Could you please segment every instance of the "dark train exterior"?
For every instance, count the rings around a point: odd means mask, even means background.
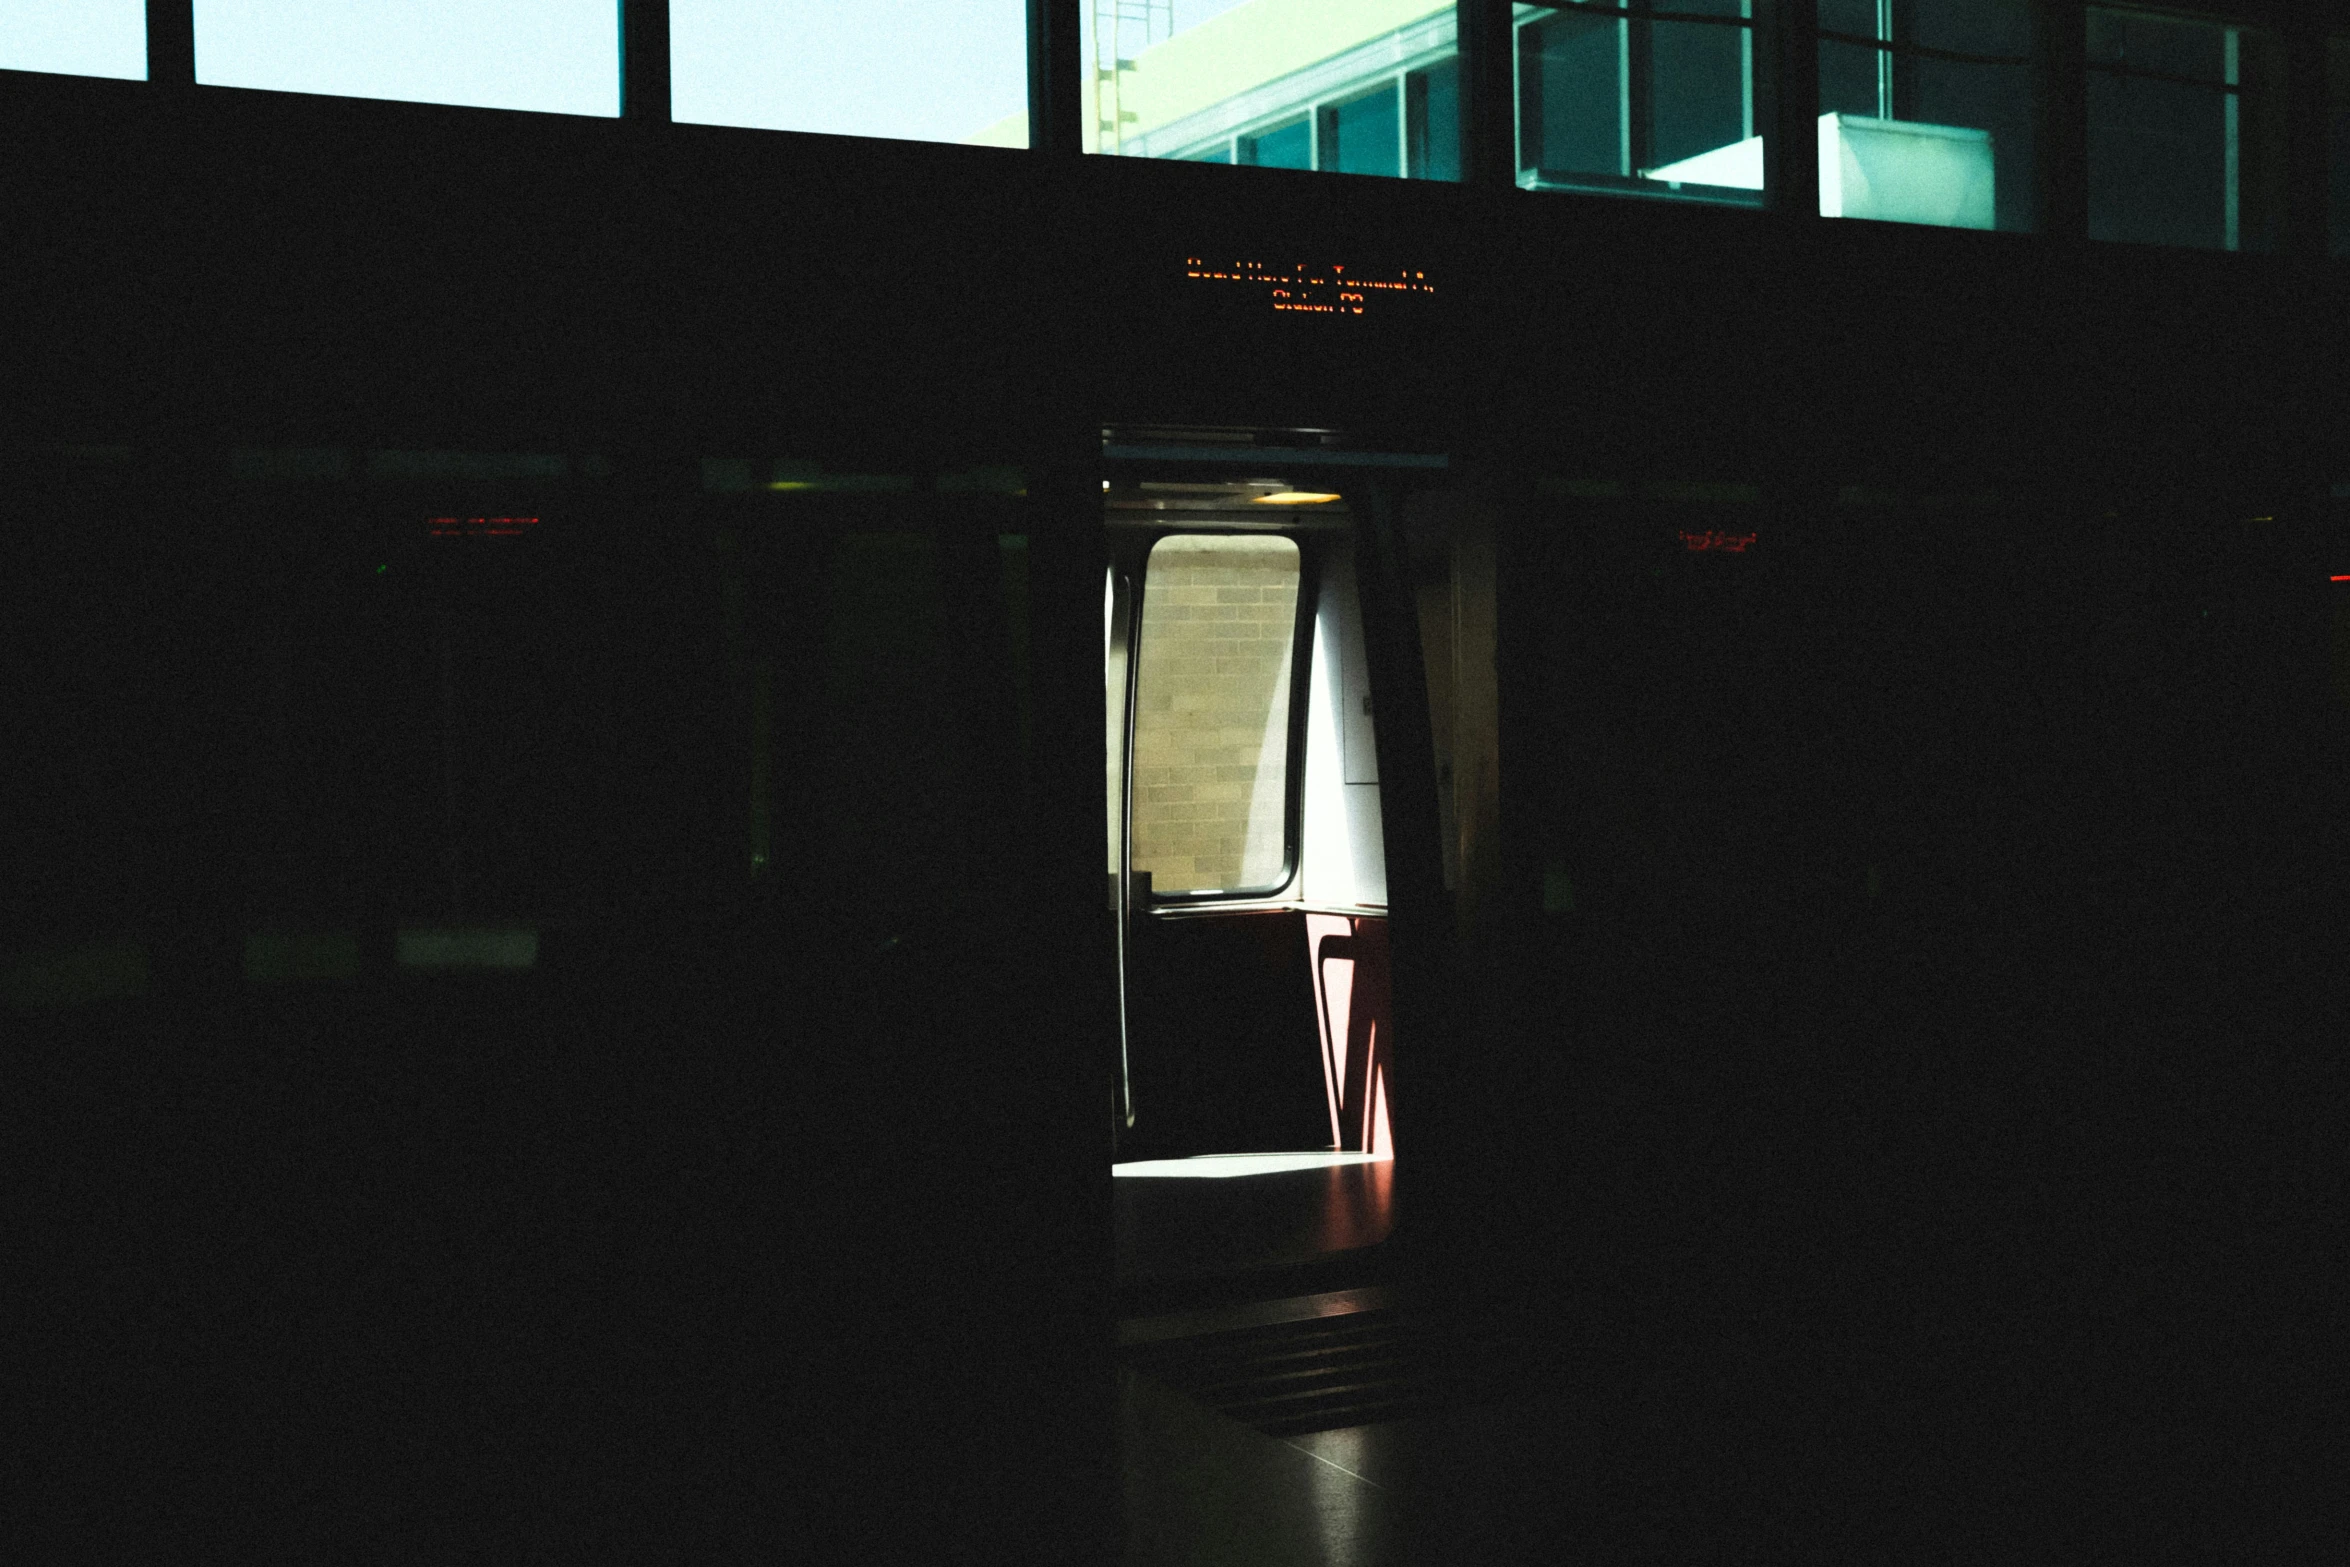
[[[1349,449],[1444,455],[1440,475],[1355,493],[1448,621],[1384,655],[1396,680],[1449,681],[1450,727],[1389,804],[1422,869],[1394,879],[1398,1249],[1460,1289],[1555,1301],[1559,1345],[1588,1359],[1601,1500],[1554,1536],[1602,1558],[1767,1532],[1790,1543],[2060,1551],[2157,1518],[2202,1550],[2303,1515],[2332,1450],[2316,1426],[2338,1090],[2342,747],[2343,264],[1818,220],[1459,186],[12,75],[0,76],[0,462],[5,500],[7,1119],[21,1479],[7,1488],[29,1560],[164,1560],[207,1538],[254,1559],[833,1559],[922,1542],[928,1559],[1107,1561],[1116,1553],[1106,1171],[1116,994],[1100,867],[1104,432],[1336,432]],[[421,976],[399,948],[430,924],[530,926],[528,972]],[[1262,266],[1427,280],[1351,314],[1271,310]],[[1684,1365],[1669,1415],[1644,1417],[1629,1367]]]

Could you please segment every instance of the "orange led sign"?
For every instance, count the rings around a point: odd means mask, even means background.
[[[1411,296],[1431,296],[1436,290],[1424,271],[1412,269],[1355,268],[1344,263],[1236,261],[1218,261],[1195,256],[1186,258],[1185,278],[1195,282],[1250,289],[1265,298],[1275,312],[1362,316],[1371,304]]]

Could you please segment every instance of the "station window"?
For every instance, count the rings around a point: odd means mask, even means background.
[[[193,0],[196,77],[201,84],[365,98],[612,117],[619,113],[619,36],[613,0],[410,0],[395,6],[377,0]]]
[[[1312,168],[1312,134],[1309,120],[1299,119],[1287,125],[1270,128],[1256,135],[1239,138],[1236,143],[1238,162],[1254,166],[1305,169]]]
[[[1026,0],[895,0],[884,6],[865,0],[671,0],[671,119],[688,123],[1013,147],[1027,147]]]
[[[1459,179],[1456,5],[1445,0],[1096,0],[1088,6],[1084,144],[1095,153],[1418,178]]]
[[[1290,831],[1288,774],[1301,561],[1297,544],[1290,539],[1258,536],[1180,535],[1159,540],[1149,556],[1137,633],[1131,793],[1131,866],[1151,874],[1153,893],[1269,894],[1286,885],[1295,857]]]
[[[1459,64],[1456,57],[1410,73],[1406,78],[1407,173],[1411,177],[1458,181],[1461,177],[1460,144]]]
[[[1392,81],[1319,110],[1320,167],[1338,172],[1395,176],[1403,162],[1400,83]]]
[[[1528,189],[1585,191],[1760,205],[1765,187],[1767,102],[1758,92],[1762,63],[1755,32],[1757,0],[1681,0],[1659,7],[1622,0],[1589,0],[1571,5],[1516,7],[1518,183]]]
[[[2327,132],[2329,199],[2329,249],[2334,256],[2350,255],[2350,37],[2337,37],[2328,40],[2327,65]]]
[[[59,4],[54,0],[0,0],[0,69],[138,80],[146,78],[146,8],[144,0],[77,0],[71,4]]]
[[[1823,215],[2026,232],[2035,227],[2033,18],[2028,0],[1820,0],[1820,209]]]
[[[2283,52],[2274,34],[2230,23],[2095,7],[2087,13],[2089,233],[2095,239],[2262,252],[2275,247],[2283,193]]]

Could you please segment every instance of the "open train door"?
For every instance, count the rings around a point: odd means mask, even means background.
[[[1104,499],[1111,556],[1105,589],[1107,892],[1121,930],[1122,1034],[1113,1132],[1122,1276],[1224,1272],[1312,1261],[1378,1244],[1388,1230],[1397,1129],[1389,867],[1398,849],[1441,866],[1432,809],[1392,821],[1383,793],[1397,753],[1433,772],[1415,647],[1408,674],[1380,655],[1382,637],[1417,638],[1409,594],[1388,598],[1372,518],[1386,500],[1327,452],[1234,444],[1108,447]],[[1379,689],[1409,691],[1410,749],[1381,744]],[[1433,806],[1433,777],[1404,792],[1416,806]]]

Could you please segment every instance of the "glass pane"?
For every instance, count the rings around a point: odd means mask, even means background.
[[[1519,183],[1524,188],[1609,192],[1760,205],[1764,191],[1766,112],[1758,112],[1759,65],[1755,44],[1755,0],[1693,0],[1627,12],[1621,0],[1594,0],[1568,7],[1523,7],[1517,32]]]
[[[145,0],[0,0],[0,69],[143,80],[146,75]]]
[[[1298,546],[1285,538],[1190,535],[1160,540],[1148,561],[1138,634],[1131,815],[1133,870],[1151,872],[1154,892],[1272,892],[1286,882],[1290,855],[1287,800],[1292,666],[1300,576]]]
[[[1454,0],[1092,0],[1086,7],[1085,145],[1100,154],[1224,161],[1230,145],[1242,164],[1396,175],[1406,168],[1406,130],[1415,138],[1408,168],[1413,177],[1458,178],[1458,97],[1449,74],[1435,91],[1405,85],[1457,59]],[[1410,124],[1400,123],[1407,90],[1413,92]]]
[[[1410,177],[1458,181],[1460,172],[1459,71],[1457,59],[1412,73],[1407,79]]]
[[[2088,147],[2089,231],[2093,238],[2233,250],[2271,250],[2282,203],[2282,53],[2274,37],[2257,29],[2099,8],[2088,13]]]
[[[1310,122],[1302,120],[1253,136],[1244,136],[1238,141],[1239,162],[1252,165],[1304,170],[1312,167]]]
[[[1822,215],[2018,231],[2035,228],[2033,25],[2027,0],[1821,0],[1822,33],[1819,58],[1821,78],[1820,166]],[[1893,47],[1873,48],[1855,39],[1877,39]]]
[[[616,118],[619,104],[619,34],[614,0],[193,0],[197,79],[202,84]]]
[[[1396,84],[1391,83],[1321,111],[1317,166],[1328,172],[1399,176],[1403,159],[1399,95]]]
[[[2350,255],[2350,38],[2339,38],[2328,41],[2328,154],[2330,250],[2333,255]]]
[[[1016,147],[1027,146],[1026,0],[671,0],[672,118],[679,122]]]

